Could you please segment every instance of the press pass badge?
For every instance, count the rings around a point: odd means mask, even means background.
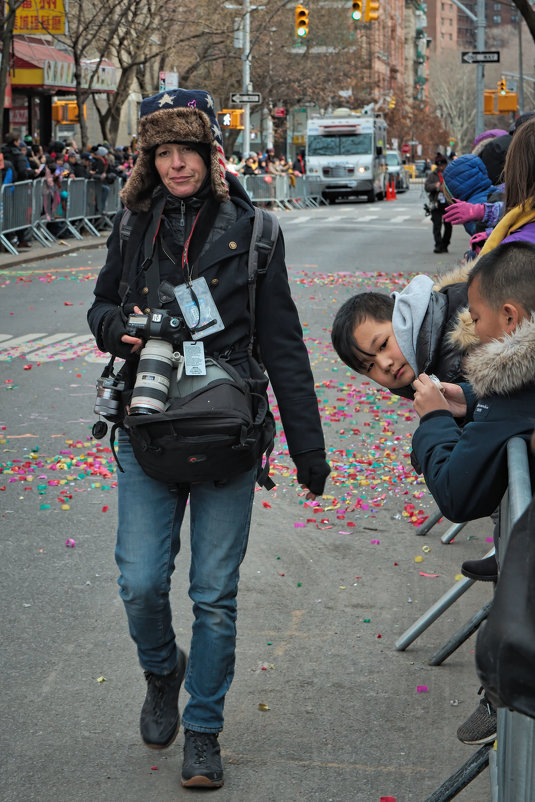
[[[187,341],[183,343],[183,349],[185,369],[186,375],[206,375],[206,368],[204,352],[204,344],[201,342],[191,342]]]
[[[194,341],[223,330],[224,325],[205,278],[200,276],[189,284],[178,284],[174,289],[175,296],[179,305],[186,324]]]

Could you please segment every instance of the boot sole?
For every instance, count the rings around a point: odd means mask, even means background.
[[[483,745],[494,742],[497,737],[497,733],[493,733],[495,734],[480,739],[469,741],[471,740],[465,740],[457,736],[461,742],[467,745]]]
[[[146,741],[142,736],[143,743],[149,748],[155,750],[162,750],[167,748],[173,744],[177,737],[179,730],[180,724],[180,720],[177,721],[176,729],[174,733],[170,739],[164,744],[157,744]]]
[[[471,572],[461,569],[462,575],[466,577],[477,581],[488,582],[497,582],[498,578],[497,574],[493,575],[482,575]]]
[[[207,777],[202,775],[198,775],[186,780],[181,777],[181,785],[184,787],[210,787],[215,788],[222,787],[224,783],[224,779],[213,781]]]

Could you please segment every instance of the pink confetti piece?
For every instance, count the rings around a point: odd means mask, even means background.
[[[421,576],[430,578],[434,578],[440,576],[437,574],[432,574],[423,572],[419,572]]]
[[[416,689],[417,691],[417,693],[427,693],[429,689],[428,690],[428,686],[424,685],[418,685]]]

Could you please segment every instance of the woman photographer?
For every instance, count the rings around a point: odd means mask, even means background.
[[[246,550],[258,466],[220,482],[207,481],[174,487],[146,475],[134,457],[128,438],[121,434],[118,454],[125,473],[118,474],[119,512],[116,557],[120,572],[120,592],[148,687],[141,715],[141,735],[148,747],[165,748],[174,741],[179,727],[178,694],[184,676],[189,699],[182,716],[185,737],[182,785],[218,788],[224,783],[218,736],[222,729],[224,700],[234,675],[238,572]],[[126,332],[127,312],[146,310],[156,291],[160,306],[176,316],[183,314],[175,297],[166,287],[196,286],[203,279],[224,327],[199,341],[206,356],[224,356],[245,379],[263,374],[248,353],[251,313],[249,308],[248,263],[255,209],[236,178],[225,172],[221,137],[211,96],[203,91],[177,89],[143,100],[138,140],[139,156],[121,195],[130,215],[127,238],[118,212],[108,244],[108,258],[98,278],[88,320],[100,349],[127,360],[135,369],[142,340]],[[290,452],[297,468],[297,477],[311,498],[322,494],[329,471],[311,370],[287,276],[283,240],[280,234],[267,273],[257,282],[256,305],[256,338],[277,399]],[[171,578],[180,548],[181,526],[187,503],[190,508],[191,561],[189,594],[193,604],[194,621],[188,659],[177,646],[171,620],[169,597]]]

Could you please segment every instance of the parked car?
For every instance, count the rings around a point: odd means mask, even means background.
[[[422,159],[420,160],[415,160],[414,164],[415,168],[416,176],[419,177],[426,177],[430,169],[428,160]]]
[[[396,150],[387,150],[386,154],[387,170],[389,177],[389,181],[394,180],[395,184],[396,192],[403,192],[408,191],[410,187],[409,176],[403,165],[400,153]]]

